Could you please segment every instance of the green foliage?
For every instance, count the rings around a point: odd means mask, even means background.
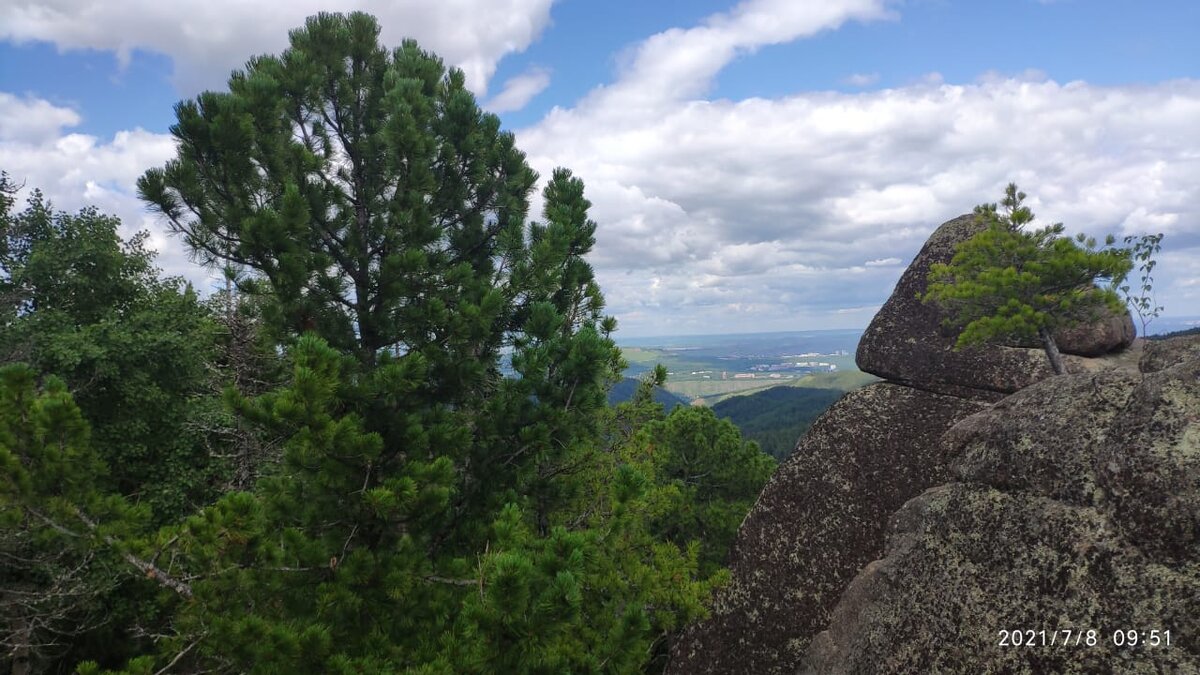
[[[1104,310],[1118,313],[1125,310],[1115,289],[1132,267],[1128,250],[1111,247],[1111,235],[1101,249],[1096,241],[1080,235],[1073,239],[1064,237],[1061,223],[1033,230],[1021,229],[1033,221],[1035,215],[1022,203],[1026,195],[1011,184],[1007,187],[1002,212],[995,203],[976,206],[976,216],[986,228],[958,245],[950,263],[931,266],[928,289],[921,299],[941,306],[949,314],[948,324],[960,330],[957,347],[1000,341],[1026,341],[1041,336],[1056,372],[1063,372],[1051,334],[1054,330],[1097,319]],[[1096,281],[1108,283],[1097,287]]]
[[[340,672],[348,668],[389,673],[382,665],[420,654],[420,641],[439,625],[438,613],[446,611],[445,590],[423,581],[433,571],[427,552],[437,525],[443,522],[455,473],[448,459],[399,458],[353,409],[363,389],[376,383],[358,383],[349,375],[351,360],[315,337],[305,337],[293,349],[294,371],[291,385],[253,400],[237,398],[232,402],[250,419],[288,430],[282,462],[254,493],[234,493],[160,538],[177,539],[177,561],[204,578],[194,585],[195,598],[176,619],[183,640],[206,636],[190,656],[235,672]],[[390,361],[380,365],[379,379],[411,387],[421,373]]]
[[[0,617],[0,666],[9,665],[18,673],[23,666],[39,671],[96,638],[119,608],[106,602],[123,583],[123,562],[105,540],[129,533],[146,515],[128,508],[121,499],[106,494],[97,487],[107,470],[91,446],[89,427],[60,379],[49,377],[39,388],[35,371],[23,364],[0,367],[0,561]],[[109,646],[109,650],[120,652],[124,645]]]
[[[535,537],[514,506],[503,512],[496,526],[496,551],[484,556],[479,567],[481,592],[468,594],[457,630],[464,648],[456,647],[446,656],[456,672],[636,672],[644,667],[647,657],[670,631],[703,615],[702,603],[715,585],[726,583],[726,573],[697,579],[698,546],[681,548],[655,538],[647,524],[661,507],[660,488],[642,467],[625,464],[612,473],[595,475],[601,484],[585,526],[555,526],[547,537]]]
[[[1156,304],[1153,295],[1153,271],[1157,264],[1154,256],[1161,250],[1162,232],[1154,235],[1144,235],[1140,237],[1126,236],[1123,241],[1129,248],[1132,260],[1137,266],[1140,276],[1140,285],[1134,290],[1129,284],[1121,285],[1120,289],[1127,305],[1133,308],[1139,319],[1142,328],[1141,335],[1146,336],[1148,324],[1161,313],[1164,308]]]
[[[684,546],[691,542],[699,542],[701,569],[710,573],[724,565],[724,558],[742,520],[775,467],[775,460],[762,452],[755,442],[743,439],[736,426],[727,420],[719,419],[711,408],[688,406],[674,409],[666,419],[649,422],[635,440],[636,451],[644,452],[662,481],[677,491],[676,502],[664,511],[654,524],[655,530],[668,541]]]
[[[556,479],[583,489],[557,491],[559,499],[537,498],[551,486],[534,481],[526,494],[512,488],[495,497],[509,499],[481,525],[468,520],[461,501],[470,482],[447,456],[424,452],[394,453],[383,435],[366,430],[364,418],[353,412],[364,391],[385,383],[402,395],[421,382],[422,372],[384,355],[377,381],[362,382],[353,377],[354,359],[309,336],[295,346],[292,385],[255,399],[235,402],[249,418],[292,429],[278,473],[265,479],[254,494],[234,493],[159,539],[175,541],[175,562],[196,578],[194,598],[175,620],[181,635],[173,649],[203,635],[188,659],[234,672],[535,672],[636,671],[667,632],[703,614],[703,600],[727,575],[716,570],[702,575],[703,546],[678,534],[680,545],[655,533],[681,504],[679,478],[654,473],[662,460],[637,449],[572,444],[568,469]],[[431,437],[469,442],[450,424],[424,430]],[[619,444],[629,439],[609,423],[600,423]],[[621,413],[661,418],[661,410],[634,412],[630,403]],[[715,513],[719,498],[704,499],[705,514]],[[721,449],[733,442],[725,428]]]
[[[88,427],[62,381],[56,378],[48,378],[42,391],[36,390],[36,373],[26,365],[11,365],[0,369],[0,465],[5,466],[0,485],[5,501],[5,518],[22,516],[15,509],[33,504],[54,504],[61,498],[63,504],[75,504],[89,501],[94,490],[94,481],[104,473],[103,465],[91,450]]]
[[[164,630],[171,604],[160,601],[158,588],[138,578],[145,571],[114,555],[113,550],[139,546],[134,535],[146,522],[169,523],[213,500],[233,479],[232,436],[237,424],[219,401],[229,371],[227,338],[212,313],[180,279],[160,279],[142,234],[124,242],[118,234],[119,221],[89,208],[74,215],[55,211],[35,189],[25,209],[14,213],[11,186],[5,175],[0,180],[0,290],[4,299],[0,346],[4,361],[25,361],[39,377],[47,376],[47,392],[64,385],[86,428],[86,447],[71,461],[75,475],[86,476],[91,501],[123,495],[145,507],[137,511],[118,543],[107,542],[113,536],[112,508],[97,509],[79,492],[56,503],[60,510],[52,516],[62,529],[61,564],[39,566],[38,582],[59,595],[71,591],[70,612],[43,608],[35,623],[61,636],[60,645],[43,653],[45,669],[60,669],[84,657],[118,664],[147,645],[146,635]],[[15,541],[38,537],[39,518],[25,518],[9,533]],[[21,579],[0,580],[0,595],[19,591]],[[30,475],[62,479],[41,464],[30,469]],[[83,513],[101,522],[100,530],[87,533]]]
[[[714,405],[712,409],[717,416],[732,421],[747,439],[757,442],[763,451],[780,461],[790,456],[798,441],[819,416],[845,393],[840,390],[777,386],[753,394],[728,398]]]
[[[639,380],[629,377],[625,377],[614,385],[609,391],[607,400],[610,405],[616,405],[631,399],[639,386]],[[687,401],[660,387],[653,391],[654,400],[668,410],[681,406],[688,405]]]
[[[89,208],[73,215],[57,211],[35,190],[24,211],[4,214],[0,227],[3,237],[0,255],[0,293],[5,300],[0,336],[4,362],[25,361],[43,373],[54,373],[65,380],[92,429],[93,445],[112,470],[109,476],[113,489],[150,504],[161,521],[178,516],[211,499],[219,468],[202,449],[201,434],[187,424],[209,377],[207,366],[215,346],[215,325],[193,291],[176,279],[159,280],[142,233],[125,242],[118,235],[119,221]]]
[[[37,398],[32,369],[12,370],[12,403],[0,410],[0,435],[6,534],[23,546],[73,536],[62,550],[105,565],[87,612],[129,592],[108,633],[92,630],[82,609],[63,620],[84,645],[46,667],[80,672],[356,673],[625,672],[661,668],[670,632],[702,615],[712,589],[729,579],[720,564],[737,525],[774,464],[708,410],[679,409],[667,418],[650,393],[667,375],[660,366],[625,405],[608,407],[606,395],[624,367],[587,254],[596,240],[582,181],[560,168],[545,182],[543,220],[527,224],[528,196],[536,177],[495,116],[480,112],[460,73],[408,41],[391,53],[377,44],[378,26],[369,16],[320,14],[294,33],[283,55],[257,57],[231,78],[228,92],[204,94],[177,107],[178,156],[139,180],[140,194],[166,217],[201,261],[227,270],[230,287],[206,306],[171,280],[158,280],[140,241],[120,242],[114,221],[96,213],[56,214],[39,199],[15,218],[4,200],[6,293],[13,298],[2,342],[41,370],[60,372],[77,394],[78,410],[56,379]],[[72,557],[45,561],[44,588],[71,577]],[[31,428],[27,400],[63,412]],[[223,447],[236,457],[234,474],[211,459]],[[111,488],[142,503],[132,509]],[[34,522],[43,510],[57,527]],[[120,647],[93,644],[101,634]],[[212,394],[224,384],[223,407]]]

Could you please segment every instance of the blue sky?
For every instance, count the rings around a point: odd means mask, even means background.
[[[222,85],[229,71],[254,53],[277,52],[286,45],[286,31],[315,10],[363,8],[379,16],[389,45],[409,34],[465,70],[481,101],[500,115],[541,174],[565,164],[584,178],[599,227],[593,263],[625,335],[863,327],[933,227],[983,201],[997,200],[1004,184],[1015,179],[1031,194],[1038,214],[1089,234],[1167,232],[1157,285],[1168,315],[1200,315],[1200,40],[1200,3],[1006,0],[655,1],[449,0],[411,8],[384,2],[255,4],[216,0],[182,3],[0,0],[0,167],[27,184],[40,186],[64,209],[93,203],[122,217],[129,230],[150,229],[164,269],[205,283],[206,273],[191,266],[180,244],[142,211],[131,189],[138,174],[171,156],[172,107],[177,100]]]

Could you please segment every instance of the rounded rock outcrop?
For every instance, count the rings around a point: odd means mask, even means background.
[[[955,247],[984,228],[972,215],[964,215],[946,222],[936,229],[902,275],[890,297],[875,316],[860,340],[856,358],[859,369],[889,380],[948,394],[994,401],[1054,374],[1042,350],[1031,345],[1011,346],[986,346],[954,350],[956,336],[944,328],[945,313],[934,305],[924,303],[919,299],[927,290],[930,267],[936,263],[947,263],[953,258]],[[1093,357],[1124,349],[1134,341],[1134,328],[1131,317],[1126,311],[1123,315],[1103,315],[1093,322],[1056,332],[1058,347],[1063,354]]]
[[[888,516],[910,498],[948,478],[948,462],[937,439],[957,421],[985,407],[979,402],[881,382],[845,395],[814,423],[790,458],[777,469],[739,530],[730,561],[732,584],[718,594],[711,618],[687,628],[674,644],[668,673],[791,673],[801,660],[812,636],[827,624],[829,613],[847,583],[862,565],[881,556]]]
[[[971,215],[944,223],[927,241],[863,336],[857,355],[859,367],[887,380],[846,395],[817,420],[789,459],[781,464],[741,526],[730,555],[731,584],[718,593],[710,617],[683,630],[672,643],[668,674],[706,673],[1111,672],[1200,672],[1200,407],[1200,338],[1135,342],[1129,316],[1111,316],[1058,335],[1070,375],[1055,377],[1041,348],[995,346],[957,350],[937,308],[919,302],[931,264],[951,259],[955,246],[981,228]],[[1113,647],[1064,651],[999,648],[1000,630],[1082,629],[1112,631],[1122,627],[1172,632],[1178,648],[1152,654]]]
[[[984,486],[950,484],[929,490],[897,512],[886,558],[869,564],[848,587],[832,616],[829,629],[816,637],[801,672],[824,675],[993,672],[998,673],[1131,673],[1200,672],[1200,653],[1194,640],[1200,628],[1200,580],[1195,569],[1166,566],[1124,539],[1100,510],[1068,504],[1028,492],[1009,493]],[[1113,639],[1115,631],[1138,630],[1138,648]],[[1152,634],[1157,637],[1158,647],[1148,647]]]

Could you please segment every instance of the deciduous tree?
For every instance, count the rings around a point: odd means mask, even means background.
[[[108,477],[115,491],[152,506],[156,519],[165,523],[213,500],[223,466],[207,452],[202,438],[187,425],[206,389],[207,367],[217,352],[216,325],[194,291],[179,278],[160,278],[143,232],[125,241],[119,234],[120,222],[91,208],[72,214],[58,211],[35,189],[23,211],[5,213],[0,221],[0,293],[5,299],[0,335],[0,361],[29,363],[40,373],[62,377],[90,425],[93,446],[111,470]]]
[[[1158,263],[1154,256],[1161,250],[1164,233],[1137,237],[1130,235],[1125,237],[1123,241],[1129,248],[1132,262],[1135,263],[1140,274],[1139,285],[1133,289],[1129,283],[1119,286],[1126,302],[1138,316],[1142,329],[1141,334],[1145,336],[1150,322],[1157,318],[1164,308],[1155,302],[1153,290],[1153,271]]]

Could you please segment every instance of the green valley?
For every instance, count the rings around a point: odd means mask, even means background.
[[[635,377],[661,363],[669,373],[664,389],[696,405],[712,406],[732,396],[756,393],[780,386],[850,391],[873,381],[874,377],[858,370],[854,362],[854,353],[861,330],[822,330],[767,333],[617,339],[629,367],[625,374]]]
[[[862,331],[852,330],[809,331],[655,338],[633,338],[618,341],[627,364],[626,377],[643,375],[660,364],[667,369],[667,381],[655,391],[655,399],[669,410],[681,400],[695,406],[711,407],[718,418],[728,419],[739,428],[746,439],[757,441],[763,452],[779,460],[786,458],[815,419],[843,394],[879,379],[856,368],[853,355]],[[610,391],[610,402],[630,399],[634,388],[629,378]]]

